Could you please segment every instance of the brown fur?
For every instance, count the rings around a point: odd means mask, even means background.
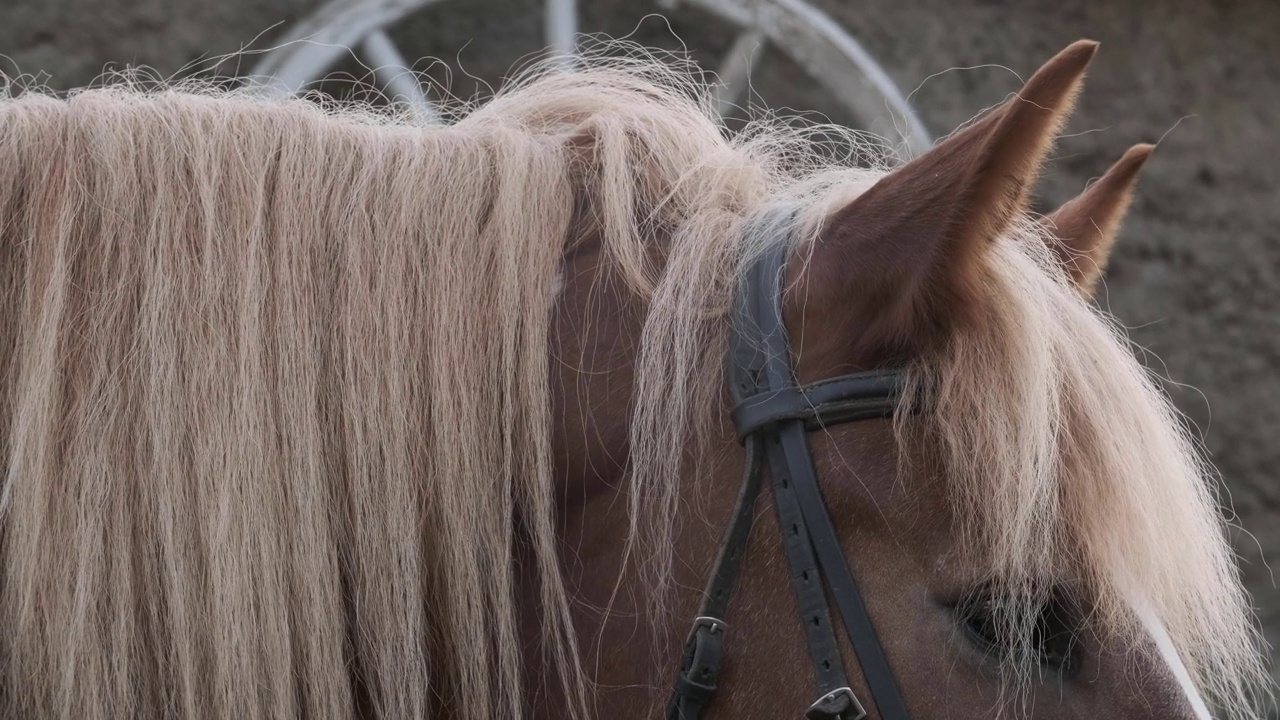
[[[1131,200],[1140,172],[1154,149],[1154,145],[1140,144],[1132,147],[1100,178],[1079,195],[1046,217],[1044,223],[1055,240],[1052,247],[1074,282],[1086,296],[1092,294],[1105,269],[1108,257],[1114,245],[1119,227]]]
[[[1259,680],[1255,639],[1204,468],[1169,408],[1108,323],[1080,299],[1022,208],[1032,175],[1094,48],[1086,42],[1052,61],[1016,100],[895,173],[829,165],[801,132],[765,122],[729,140],[688,78],[643,56],[536,74],[447,127],[416,127],[395,119],[236,92],[120,86],[56,98],[34,92],[0,101],[0,429],[5,473],[0,498],[0,714],[9,717],[628,717],[656,715],[733,497],[742,456],[727,426],[722,381],[727,309],[743,266],[777,238],[750,234],[751,219],[772,206],[796,207],[796,281],[785,310],[803,373],[907,361],[912,384],[930,389],[930,413],[836,429],[812,442],[827,499],[915,717],[985,717],[1019,699],[1039,717],[1185,717],[1189,707],[1134,620],[1130,596],[1142,596],[1204,693],[1236,716],[1248,716]],[[814,699],[766,499],[734,610],[722,717],[792,716]],[[1096,610],[1082,633],[1094,673],[1067,684],[1039,675],[1025,648],[993,663],[966,644],[947,602],[983,582],[1018,591],[1048,581],[1077,587]],[[891,198],[911,209],[929,197],[951,212],[934,228],[895,224]],[[869,312],[888,297],[911,309],[885,322]],[[1012,599],[1001,607],[1016,628],[1032,611]],[[852,322],[855,311],[880,324],[870,336]]]
[[[1096,43],[1081,40],[1063,51],[1033,75],[1023,90],[996,109],[942,141],[922,157],[888,175],[828,219],[806,265],[793,267],[794,285],[805,300],[799,304],[816,312],[829,312],[835,305],[845,316],[841,332],[828,334],[829,347],[819,338],[806,338],[801,377],[811,378],[840,372],[829,356],[847,353],[849,340],[870,365],[916,357],[937,336],[946,334],[939,321],[973,321],[971,309],[980,296],[981,260],[987,247],[1019,216],[1059,127],[1069,115],[1088,63],[1096,52]],[[868,352],[874,347],[883,351],[879,356]]]

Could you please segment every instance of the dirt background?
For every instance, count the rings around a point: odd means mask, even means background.
[[[918,88],[913,102],[933,134],[943,134],[1014,90],[1039,63],[1073,40],[1086,36],[1103,42],[1077,113],[1040,190],[1044,209],[1071,197],[1135,141],[1158,141],[1108,276],[1101,303],[1126,324],[1186,416],[1199,430],[1230,491],[1244,573],[1272,645],[1280,645],[1280,593],[1268,564],[1280,562],[1280,321],[1280,135],[1275,128],[1280,112],[1280,3],[1275,0],[1112,0],[1106,3],[1077,0],[813,0],[858,36],[904,89]],[[308,0],[0,0],[0,71],[46,72],[53,88],[77,87],[92,81],[106,65],[150,65],[165,77],[202,58],[263,46],[319,3]],[[411,17],[392,32],[409,58],[429,55],[445,60],[416,66],[456,95],[470,96],[486,83],[497,85],[510,68],[542,47],[541,3],[536,0],[449,0]],[[681,37],[696,57],[712,68],[733,37],[730,27],[683,7],[667,11],[668,21],[646,15],[663,9],[650,0],[581,0],[581,29],[673,48]],[[768,50],[753,81],[761,102],[825,113],[838,122],[849,118],[780,54]]]

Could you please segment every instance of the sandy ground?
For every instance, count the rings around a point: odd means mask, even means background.
[[[940,135],[1012,92],[1041,61],[1080,36],[1103,41],[1085,93],[1041,190],[1045,209],[1069,198],[1134,142],[1159,140],[1108,277],[1102,303],[1128,326],[1152,367],[1170,380],[1169,391],[1196,428],[1229,486],[1244,573],[1273,646],[1280,643],[1280,592],[1266,563],[1280,562],[1280,376],[1276,371],[1280,358],[1280,138],[1271,127],[1280,116],[1280,4],[1272,0],[1118,0],[1109,3],[1054,0],[864,0],[857,3],[813,0],[856,33],[904,88],[917,88],[915,103],[930,129]],[[0,0],[1,69],[48,72],[52,87],[76,87],[92,80],[107,63],[151,65],[166,76],[201,58],[268,44],[281,28],[318,4],[308,0]],[[495,85],[513,64],[542,47],[540,3],[533,0],[451,0],[413,17],[393,33],[409,54],[443,58],[428,74],[457,94],[468,97],[479,87],[473,76]],[[672,29],[710,66],[732,39],[729,29],[692,10],[676,9],[669,25],[646,15],[659,9],[651,0],[581,0],[584,30],[633,36],[640,41],[673,47]],[[825,112],[842,121],[842,110],[807,82],[796,82],[796,68],[769,51],[754,86],[766,104]]]

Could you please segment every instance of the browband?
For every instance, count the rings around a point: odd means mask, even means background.
[[[804,385],[779,388],[749,396],[739,402],[732,410],[731,417],[740,439],[786,420],[803,420],[808,430],[817,430],[829,426],[857,420],[882,418],[892,416],[897,408],[901,392],[901,374],[897,371],[874,371],[836,377]]]

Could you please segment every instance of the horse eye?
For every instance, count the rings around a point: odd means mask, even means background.
[[[985,652],[1000,653],[1009,648],[1013,641],[1003,636],[994,615],[994,602],[991,598],[979,596],[966,601],[957,606],[966,634],[972,642]]]
[[[1043,666],[1054,668],[1066,679],[1077,676],[1081,666],[1078,640],[1079,616],[1072,603],[1064,599],[1061,593],[1055,593],[1052,599],[1039,607],[1031,643]],[[977,593],[955,606],[967,637],[979,649],[986,653],[1000,657],[1007,656],[1018,643],[1011,628],[996,617],[996,599],[985,593]]]
[[[1033,641],[1039,653],[1041,664],[1055,668],[1066,678],[1074,678],[1079,672],[1081,663],[1078,633],[1080,624],[1079,613],[1070,602],[1056,598],[1041,608]]]

